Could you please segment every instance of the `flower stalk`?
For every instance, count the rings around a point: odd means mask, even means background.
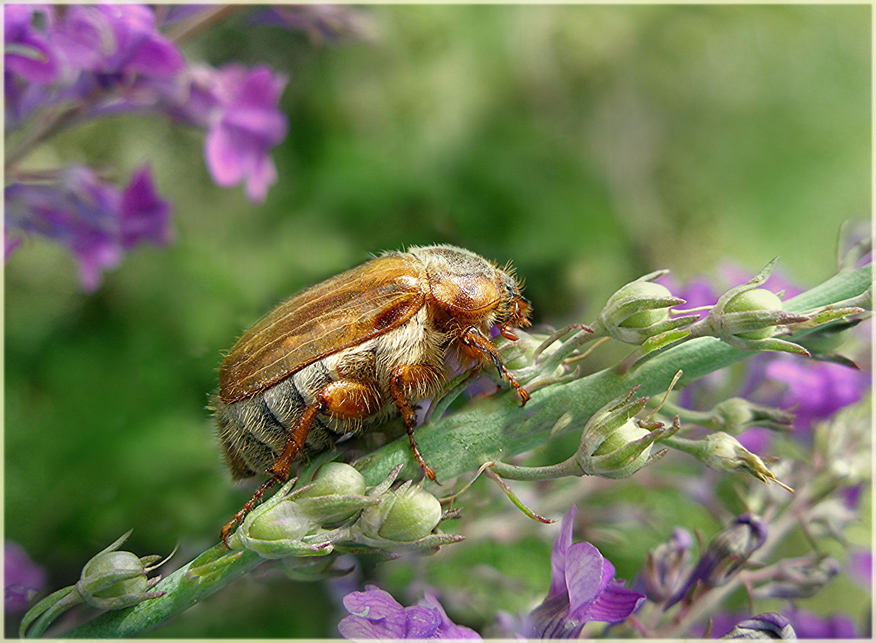
[[[459,412],[443,417],[435,417],[433,422],[417,430],[418,445],[432,466],[447,479],[478,467],[485,462],[502,460],[540,446],[551,434],[551,430],[560,422],[559,434],[575,430],[610,400],[639,384],[638,394],[645,396],[661,393],[669,386],[678,370],[683,370],[682,385],[751,356],[755,352],[736,349],[714,338],[706,337],[671,347],[631,372],[621,374],[611,368],[558,386],[548,386],[535,392],[524,410],[509,401],[510,395],[498,395],[478,400]],[[64,635],[71,638],[124,637],[146,632],[202,600],[263,563],[264,559],[250,551],[230,552],[220,543],[163,580],[154,589],[166,595],[125,609],[106,613]],[[808,310],[860,295],[870,287],[871,270],[869,265],[854,271],[845,272],[784,303],[783,307],[789,311]],[[356,461],[356,467],[362,474],[367,485],[377,485],[400,464],[399,477],[411,479],[420,473],[406,438],[401,438]],[[811,499],[808,489],[798,489],[786,511],[776,520],[771,521],[768,539],[752,560],[765,560],[767,555],[798,523],[798,511],[808,506]],[[694,604],[682,620],[658,632],[661,637],[673,638],[686,631],[689,625],[739,585],[733,582],[709,592],[709,605]],[[583,419],[580,424],[560,420],[569,413]],[[812,330],[799,330],[801,338]]]

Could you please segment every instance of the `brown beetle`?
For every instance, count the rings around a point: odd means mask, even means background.
[[[219,369],[220,389],[212,401],[219,435],[233,479],[243,479],[265,470],[270,478],[222,530],[223,540],[275,482],[287,480],[292,463],[300,455],[306,457],[328,448],[342,435],[358,432],[385,420],[398,408],[409,437],[413,453],[426,475],[434,480],[436,475],[423,459],[412,436],[416,418],[410,402],[436,395],[448,378],[446,357],[449,350],[478,367],[490,360],[525,403],[530,397],[508,372],[488,336],[493,325],[508,339],[516,339],[511,329],[528,325],[529,306],[512,274],[470,251],[447,245],[412,247],[406,252],[390,252],[307,289],[285,301],[247,331],[232,348]]]

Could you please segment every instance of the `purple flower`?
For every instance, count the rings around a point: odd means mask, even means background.
[[[851,619],[846,615],[837,613],[829,616],[821,616],[808,612],[797,611],[789,613],[789,618],[799,638],[822,639],[848,639],[860,637]]]
[[[158,32],[153,11],[146,5],[70,5],[64,13],[63,20],[52,33],[52,39],[64,56],[69,68],[100,74],[117,74],[140,75],[156,78],[165,78],[174,76],[184,68],[185,62],[176,45]]]
[[[357,7],[342,5],[316,4],[300,4],[302,5],[273,6],[257,15],[253,21],[256,24],[273,24],[305,32],[312,42],[317,43],[338,41],[342,39],[365,40],[371,39],[376,31],[376,26],[370,19],[369,15]]]
[[[228,187],[244,180],[249,199],[260,202],[265,199],[268,187],[277,181],[277,172],[268,152],[285,138],[288,126],[286,117],[277,108],[278,100],[287,81],[282,75],[275,75],[266,67],[260,66],[249,71],[238,65],[230,65],[217,72],[216,96],[220,98],[221,109],[212,121],[205,144],[205,154],[208,167],[217,184]]]
[[[577,507],[573,506],[563,519],[559,536],[554,544],[551,557],[552,576],[550,589],[547,598],[531,613],[534,635],[540,638],[575,638],[579,636],[585,624],[592,621],[615,623],[624,620],[633,613],[646,596],[624,587],[624,581],[614,579],[615,571],[613,565],[602,556],[596,547],[586,542],[572,543],[572,530]]]
[[[814,422],[828,417],[840,409],[858,402],[871,387],[871,379],[869,373],[834,363],[795,359],[789,356],[777,356],[768,363],[765,370],[765,378],[784,384],[786,389],[778,402],[784,406],[793,406],[796,417],[795,425],[798,429],[809,430]]]
[[[51,23],[53,16],[52,10],[49,6],[17,4],[6,4],[4,8],[4,53],[5,73],[16,75],[32,83],[47,84],[55,81],[60,70],[55,50],[44,33],[36,29],[33,24],[35,15],[41,14],[46,22]]]
[[[728,527],[714,536],[682,588],[666,605],[664,609],[669,608],[684,598],[690,598],[701,586],[710,588],[723,585],[731,579],[749,559],[751,555],[765,543],[767,536],[767,524],[756,516],[749,514],[742,514]]]
[[[125,251],[144,241],[163,245],[170,240],[170,206],[156,195],[148,166],[136,172],[127,188],[123,192],[103,182],[89,167],[72,167],[59,172],[56,182],[41,184],[14,183],[6,188],[7,254],[10,247],[10,228],[51,238],[68,247],[78,259],[82,286],[91,292],[100,285],[102,271],[118,266]]]
[[[455,625],[449,620],[440,604],[432,597],[426,597],[423,604],[404,608],[388,593],[372,585],[367,585],[364,592],[353,592],[343,597],[343,603],[350,615],[343,618],[337,627],[343,637],[349,639],[370,638],[413,639],[480,639],[476,632],[466,627]]]
[[[23,611],[33,598],[37,594],[43,589],[46,581],[46,571],[32,561],[23,547],[14,541],[6,541],[4,545],[5,601],[5,609],[7,613]]]
[[[850,577],[856,581],[870,592],[872,590],[873,556],[871,550],[858,549],[850,552],[848,562]]]

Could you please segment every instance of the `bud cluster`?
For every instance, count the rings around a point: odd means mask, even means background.
[[[289,482],[275,495],[250,513],[239,528],[229,539],[230,549],[248,549],[265,558],[272,558],[325,556],[333,552],[370,552],[390,554],[401,547],[430,553],[442,545],[460,541],[460,536],[433,533],[443,517],[439,500],[410,481],[393,486],[401,466],[396,467],[383,482],[369,490],[360,472],[350,465],[333,462],[323,466],[314,482],[293,491],[294,480]]]

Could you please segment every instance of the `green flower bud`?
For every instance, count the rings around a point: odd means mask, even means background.
[[[429,535],[440,522],[442,511],[439,501],[435,496],[419,487],[411,487],[397,496],[383,523],[378,531],[378,535],[391,541],[408,542],[418,540]]]
[[[633,420],[629,420],[610,434],[596,450],[593,455],[603,455],[614,451],[622,447],[627,443],[642,438],[651,432],[641,427]],[[650,454],[651,448],[650,446],[642,453],[646,456]]]
[[[312,486],[301,494],[298,498],[308,498],[335,495],[364,495],[366,488],[366,483],[364,478],[358,470],[348,464],[337,462],[330,462],[325,464],[320,468]]]
[[[628,477],[646,465],[652,458],[652,448],[654,443],[665,439],[675,433],[680,427],[676,424],[670,427],[658,425],[652,430],[644,428],[634,417],[647,404],[647,398],[633,399],[638,386],[624,396],[618,397],[595,413],[583,428],[580,448],[571,460],[580,475],[596,475],[609,478]]]
[[[794,414],[777,408],[750,402],[742,398],[735,397],[726,400],[716,405],[709,414],[712,416],[710,426],[715,429],[721,429],[732,435],[737,435],[753,426],[757,426],[779,431],[789,431],[792,427]]]
[[[651,281],[668,271],[657,271],[625,285],[611,296],[593,324],[593,330],[597,336],[607,335],[622,342],[641,345],[651,338],[689,324],[698,319],[698,315],[693,315],[671,318],[669,310],[672,306],[683,304],[684,300],[673,296],[667,288]]]
[[[139,557],[130,552],[118,550],[131,533],[130,531],[111,545],[93,557],[85,566],[75,587],[83,600],[92,606],[104,609],[118,609],[131,606],[148,599],[160,596],[164,592],[152,592],[148,591],[160,580],[160,576],[149,579],[146,574],[155,567],[149,566],[159,560],[160,556]]]
[[[744,471],[764,482],[774,482],[791,492],[791,489],[778,480],[765,464],[763,460],[743,447],[736,438],[724,432],[720,431],[711,434],[702,440],[693,440],[678,438],[672,438],[667,441],[667,445],[690,454],[711,469],[718,471]]]
[[[149,582],[146,575],[145,568],[139,557],[128,551],[114,551],[100,554],[91,559],[82,571],[81,580],[85,581],[98,575],[115,573],[119,574],[119,579],[104,589],[93,591],[90,597],[110,599],[145,592],[148,588]]]
[[[782,303],[778,296],[766,289],[757,288],[741,292],[735,296],[724,306],[724,313],[734,313],[754,311],[782,311]],[[776,330],[776,326],[772,325],[750,331],[735,333],[739,337],[745,339],[766,339],[772,336]]]
[[[671,292],[664,286],[651,282],[634,282],[621,288],[612,298],[630,297],[663,299],[672,298]],[[633,314],[623,321],[619,325],[626,328],[645,328],[669,319],[669,313],[668,308],[662,307],[660,308],[650,308],[637,313]]]
[[[313,522],[302,512],[297,504],[291,501],[281,502],[265,511],[258,513],[254,512],[254,518],[247,527],[247,536],[252,539],[268,541],[287,540],[298,540],[307,534]]]

